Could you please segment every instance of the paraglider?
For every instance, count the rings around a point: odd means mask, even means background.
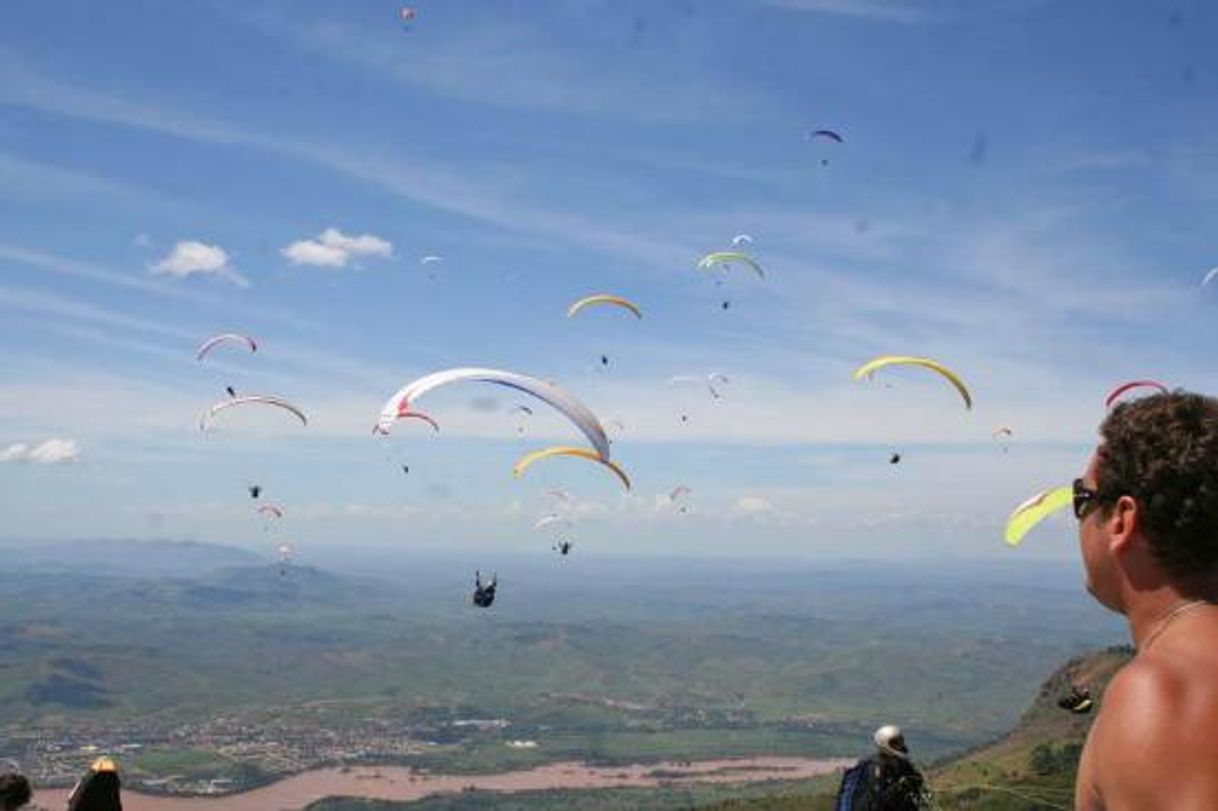
[[[435,420],[425,413],[416,411],[405,410],[397,415],[397,419],[415,419],[425,422],[432,427],[435,433],[440,433],[440,426]],[[374,434],[388,435],[389,431],[381,427],[379,423],[371,429]]]
[[[536,462],[544,459],[562,456],[579,458],[600,463],[604,467],[616,475],[627,490],[631,490],[631,482],[624,470],[615,463],[606,458],[599,457],[594,451],[582,447],[564,446],[555,446],[527,454],[519,460],[513,467],[513,475],[518,479]]]
[[[517,405],[508,412],[512,414],[519,414],[523,416],[532,417],[534,413],[530,407],[523,405]],[[517,429],[517,434],[523,434],[525,429],[523,421],[518,424]]]
[[[1158,381],[1152,380],[1134,380],[1122,384],[1116,387],[1107,394],[1104,402],[1105,408],[1111,408],[1113,404],[1127,392],[1140,388],[1152,388],[1163,394],[1169,393],[1167,387]]]
[[[718,267],[729,267],[734,264],[742,264],[747,266],[755,272],[761,279],[765,280],[765,272],[758,262],[746,253],[733,251],[720,251],[710,253],[701,258],[698,263],[698,268],[705,271],[714,269]]]
[[[675,509],[683,514],[688,513],[688,506],[683,504],[678,504],[678,500],[684,496],[688,495],[693,491],[688,486],[682,485],[677,485],[668,495],[669,504]]]
[[[274,504],[264,504],[257,507],[255,512],[267,518],[269,528],[271,518],[278,520],[282,519],[284,514],[282,508]]]
[[[691,384],[700,385],[704,384],[711,395],[715,399],[722,399],[722,393],[718,387],[731,382],[725,374],[713,372],[704,377],[690,375],[677,375],[668,380],[669,385]]]
[[[901,463],[902,456],[899,452],[895,452],[890,455],[889,461],[889,465],[895,465]]]
[[[277,553],[279,557],[279,573],[281,577],[286,576],[289,565],[290,566],[294,552],[293,546],[289,543],[284,543],[278,544]]]
[[[481,579],[480,571],[476,571],[475,582],[475,589],[472,599],[473,605],[483,608],[491,607],[495,599],[497,584],[497,574],[493,574],[489,582],[484,584]]]
[[[1071,485],[1063,485],[1036,494],[1015,508],[1008,519],[1004,533],[1005,542],[1013,547],[1019,545],[1025,535],[1043,520],[1055,512],[1071,504],[1073,499],[1073,489]]]
[[[809,141],[819,137],[826,138],[840,144],[845,142],[840,134],[835,131],[827,129],[818,129],[809,134]]]
[[[231,333],[224,333],[210,338],[200,345],[196,352],[196,360],[200,362],[217,346],[223,343],[237,343],[246,345],[252,353],[257,351],[258,345],[254,338],[243,335]]]
[[[250,395],[221,401],[214,404],[202,413],[199,420],[199,429],[204,432],[209,429],[216,415],[222,411],[237,406],[256,404],[262,404],[276,407],[288,411],[299,419],[303,425],[307,426],[308,422],[306,415],[297,407],[279,397],[264,395]]]
[[[262,489],[260,485],[255,484],[249,486],[248,489],[251,499],[258,499],[261,493]]]
[[[1014,434],[1012,428],[1005,426],[1000,426],[994,430],[991,435],[992,440],[998,440],[1000,436],[1008,439],[1012,438]],[[1002,449],[1003,453],[1009,452],[1009,446],[1005,439],[1002,443]]]
[[[570,528],[571,524],[570,520],[563,517],[556,513],[550,513],[539,519],[534,525],[535,530],[556,524],[560,524],[566,528]]]
[[[827,129],[819,129],[810,133],[808,137],[808,141],[813,141],[819,138],[830,140],[839,144],[844,143],[842,136],[835,131]],[[828,165],[828,158],[821,158],[820,162],[822,166]]]
[[[1094,703],[1088,688],[1072,683],[1070,692],[1057,701],[1058,706],[1075,714],[1086,714],[1090,712]]]
[[[632,302],[620,296],[608,294],[596,294],[579,299],[570,305],[567,315],[570,319],[586,308],[593,305],[614,305],[630,312],[640,319],[643,317],[640,309]]]
[[[432,266],[436,265],[443,262],[443,258],[437,255],[426,255],[420,261],[420,265],[427,270],[428,279],[433,280],[437,277]]]
[[[573,542],[563,540],[559,542],[556,546],[552,547],[555,550],[560,552],[562,556],[567,556],[574,545]]]
[[[964,382],[950,369],[939,362],[926,358],[907,356],[886,355],[877,357],[860,366],[853,374],[853,379],[857,381],[870,376],[879,369],[893,365],[914,365],[926,368],[937,373],[946,379],[957,391],[964,401],[966,408],[972,409],[972,397]]]
[[[394,423],[404,413],[411,413],[411,407],[420,398],[433,389],[453,383],[471,381],[491,383],[515,389],[531,395],[552,406],[570,420],[589,440],[599,459],[607,461],[610,457],[609,441],[603,427],[594,413],[580,401],[557,385],[516,373],[492,369],[468,367],[449,369],[429,374],[410,382],[397,391],[383,406],[376,425],[379,431],[387,434]]]

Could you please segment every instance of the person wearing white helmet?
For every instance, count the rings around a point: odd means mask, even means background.
[[[886,725],[877,729],[873,737],[875,743],[880,751],[899,758],[908,759],[908,751],[901,728],[895,725]]]
[[[835,808],[838,811],[916,811],[922,807],[924,779],[911,760],[902,730],[898,726],[889,724],[877,729],[872,737],[878,752],[860,761],[844,773]]]

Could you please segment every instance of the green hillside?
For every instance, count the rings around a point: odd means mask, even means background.
[[[1115,672],[1131,658],[1131,648],[1115,647],[1069,661],[1043,682],[1035,698],[1013,730],[990,743],[946,761],[932,765],[926,770],[934,798],[933,808],[949,811],[1049,811],[1072,808],[1072,795],[1079,754],[1095,714],[1075,715],[1058,708],[1057,701],[1075,682],[1087,685],[1099,704],[1103,692]],[[578,791],[542,791],[505,795],[486,791],[440,796],[417,802],[404,803],[330,799],[311,806],[311,811],[440,811],[487,808],[545,811],[562,808],[583,811],[616,811],[620,809],[698,809],[702,811],[833,811],[838,778],[833,777],[793,784],[760,784],[748,786],[704,786]]]
[[[1109,680],[1133,656],[1131,647],[1115,647],[1067,662],[1042,683],[1035,699],[1012,730],[995,741],[927,769],[928,779],[934,794],[934,807],[946,811],[1048,811],[1071,808],[1079,755],[1096,712],[1079,716],[1058,708],[1057,699],[1069,692],[1072,683],[1087,684],[1096,700],[1097,710]],[[818,792],[775,794],[759,798],[739,798],[702,807],[708,811],[833,811],[835,785]]]

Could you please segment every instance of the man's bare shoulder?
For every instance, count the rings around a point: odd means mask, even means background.
[[[1110,682],[1088,744],[1089,778],[1110,811],[1128,808],[1166,807],[1169,800],[1172,809],[1218,808],[1218,749],[1212,745],[1212,731],[1218,723],[1218,680],[1215,671],[1202,672],[1203,658],[1157,656],[1141,656],[1122,669]]]

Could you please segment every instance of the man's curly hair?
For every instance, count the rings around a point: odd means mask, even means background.
[[[24,776],[13,773],[0,774],[0,808],[4,811],[13,811],[26,805],[32,799],[32,792],[29,782]]]
[[[1178,390],[1117,405],[1100,426],[1101,444],[1097,469],[1097,501],[1105,514],[1121,495],[1130,495],[1139,503],[1141,524],[1156,559],[1169,573],[1179,577],[1218,573],[1218,399]]]

